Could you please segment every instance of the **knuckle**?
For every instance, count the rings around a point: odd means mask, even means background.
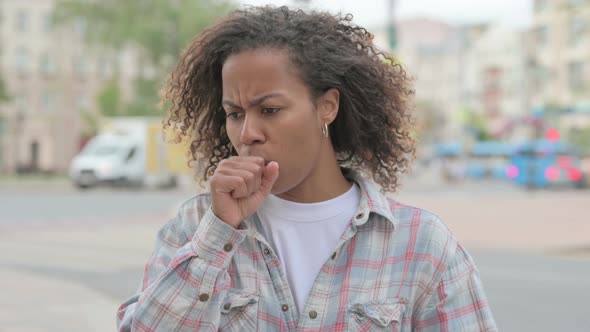
[[[216,188],[220,187],[221,183],[219,177],[214,175],[210,180],[210,187],[212,188]]]
[[[246,180],[249,181],[254,181],[256,177],[255,178],[255,174],[248,172],[245,176]]]
[[[242,186],[246,186],[246,180],[244,178],[240,177],[236,179],[238,180],[237,181],[238,185]]]

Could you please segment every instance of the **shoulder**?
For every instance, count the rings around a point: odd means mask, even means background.
[[[348,171],[347,175],[360,185],[362,190],[361,205],[363,209],[368,207],[374,217],[366,227],[381,234],[382,241],[389,242],[398,250],[404,249],[411,253],[418,252],[432,257],[441,258],[456,249],[457,243],[448,226],[435,214],[424,209],[402,203],[397,198],[393,192],[384,192],[380,186],[358,172]]]
[[[460,245],[445,222],[435,214],[427,210],[402,203],[390,197],[386,197],[389,204],[389,209],[394,220],[394,224],[397,229],[394,233],[395,241],[402,244],[407,247],[408,251],[424,255],[434,262],[444,264],[449,260],[449,256],[453,254]]]

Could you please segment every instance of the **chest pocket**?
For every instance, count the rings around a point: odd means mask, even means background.
[[[224,300],[221,304],[221,313],[219,331],[257,331],[258,300],[260,299],[255,291],[243,289],[245,290],[229,290]]]
[[[397,331],[401,330],[403,314],[405,310],[405,300],[398,298],[397,299],[349,304],[347,308],[348,316],[348,331]]]

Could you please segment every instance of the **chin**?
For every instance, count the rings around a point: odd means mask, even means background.
[[[282,188],[275,185],[276,186],[273,186],[270,193],[273,195],[279,195],[288,190],[286,190]]]
[[[283,183],[282,182],[280,178],[275,182],[271,190],[271,194],[275,195],[279,195],[282,194],[291,189],[291,187],[287,186]]]

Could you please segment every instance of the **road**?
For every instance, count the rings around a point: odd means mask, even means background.
[[[141,277],[143,265],[151,250],[156,231],[192,193],[187,191],[139,191],[102,189],[80,193],[66,186],[25,188],[0,185],[0,332],[63,331],[114,331],[114,314],[117,306],[135,290]],[[590,234],[588,219],[590,192],[522,192],[506,186],[473,184],[448,187],[407,186],[399,197],[404,202],[426,208],[440,216],[472,253],[477,263],[496,318],[502,331],[590,331],[590,307],[587,299],[590,295]],[[566,250],[578,255],[565,255]]]

